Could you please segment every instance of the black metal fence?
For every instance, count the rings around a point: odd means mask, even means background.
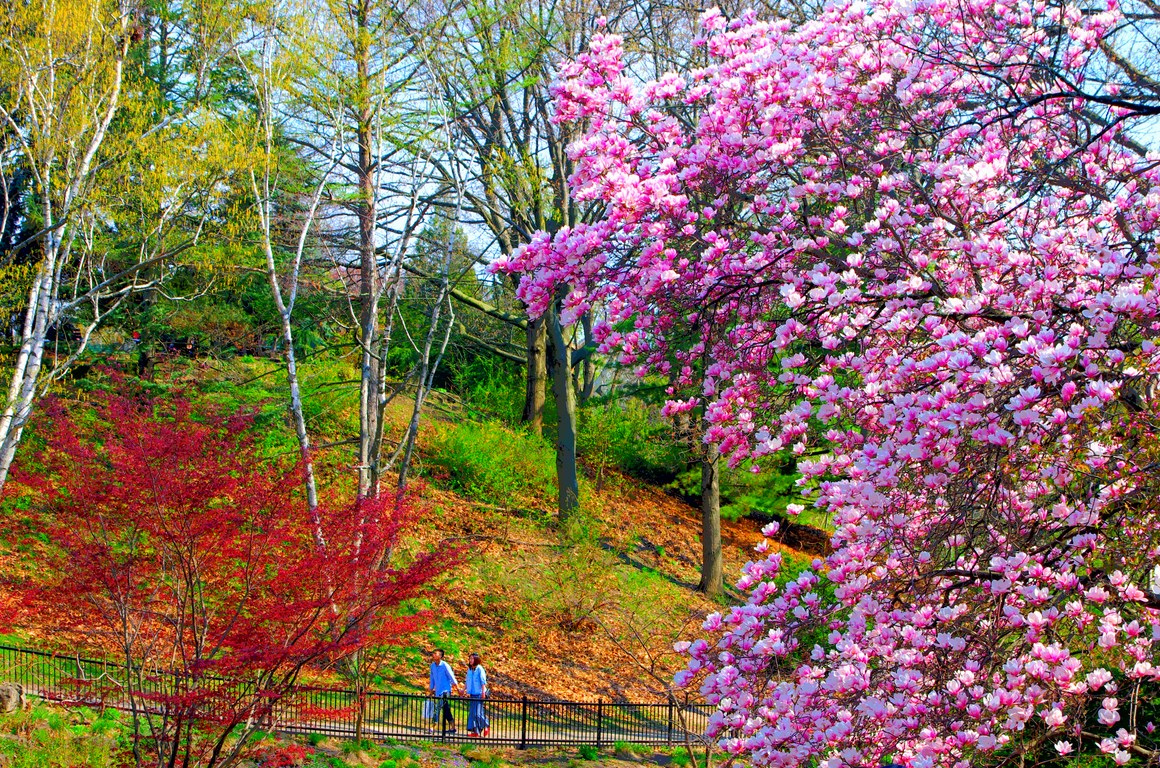
[[[266,728],[291,733],[313,733],[354,738],[361,720],[363,738],[455,742],[476,740],[468,735],[469,716],[477,728],[476,716],[482,713],[490,730],[486,742],[520,747],[583,745],[610,746],[618,742],[653,745],[700,743],[712,710],[709,706],[672,701],[664,703],[586,702],[494,697],[482,700],[451,696],[439,699],[423,695],[370,691],[359,698],[354,690],[303,685],[276,705]],[[126,668],[115,663],[0,645],[0,682],[19,682],[27,694],[66,704],[128,708]],[[147,694],[163,694],[172,676],[162,670],[132,670],[133,685]]]

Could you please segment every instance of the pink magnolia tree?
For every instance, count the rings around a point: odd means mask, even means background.
[[[500,268],[522,273],[520,296],[537,313],[569,285],[565,320],[600,306],[602,350],[628,365],[673,377],[675,394],[696,383],[699,396],[669,402],[669,412],[704,408],[710,440],[734,463],[787,451],[802,455],[803,493],[834,522],[834,554],[799,574],[784,574],[776,552],[747,565],[738,586],[749,594],[746,604],[709,618],[678,684],[695,685],[716,708],[708,733],[728,753],[759,766],[861,766],[892,758],[916,767],[1056,760],[1085,751],[1103,752],[1117,763],[1157,759],[1160,605],[1153,569],[1160,563],[1157,296],[1160,170],[1129,134],[1133,122],[1159,112],[1112,79],[1109,41],[1123,18],[1113,2],[1096,9],[1024,0],[840,3],[805,24],[705,16],[707,68],[639,85],[628,76],[617,36],[603,35],[564,70],[555,92],[557,119],[585,129],[572,148],[575,198],[605,205],[603,220],[541,237]]]

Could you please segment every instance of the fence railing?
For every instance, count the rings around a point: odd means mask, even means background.
[[[355,738],[360,722],[363,738],[405,740],[468,741],[468,719],[474,707],[481,707],[490,729],[486,742],[521,747],[583,745],[610,746],[618,742],[652,745],[700,743],[712,710],[710,706],[672,701],[662,703],[590,702],[494,697],[479,702],[456,696],[435,699],[426,695],[369,691],[360,698],[354,690],[300,685],[293,694],[276,703],[265,729]],[[58,703],[129,709],[127,668],[117,663],[0,645],[0,682],[19,682],[27,694]],[[137,696],[135,706],[169,690],[174,675],[165,671],[133,668],[131,677]],[[453,720],[449,723],[444,716],[444,703]]]

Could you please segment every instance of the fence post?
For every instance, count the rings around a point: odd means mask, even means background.
[[[671,745],[673,741],[673,701],[671,696],[668,703],[668,714],[667,737],[667,744]]]
[[[521,717],[520,740],[519,749],[527,749],[527,696],[523,695],[521,699]]]
[[[603,713],[602,698],[599,698],[597,705],[597,729],[596,746],[598,749],[602,747],[602,729]]]

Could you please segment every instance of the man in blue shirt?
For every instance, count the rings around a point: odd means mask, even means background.
[[[454,719],[448,699],[457,683],[454,673],[449,663],[444,660],[444,653],[442,649],[437,649],[432,652],[431,657],[429,688],[431,693],[441,701],[443,723],[448,733],[456,733]],[[433,719],[438,720],[438,712],[433,712]]]

